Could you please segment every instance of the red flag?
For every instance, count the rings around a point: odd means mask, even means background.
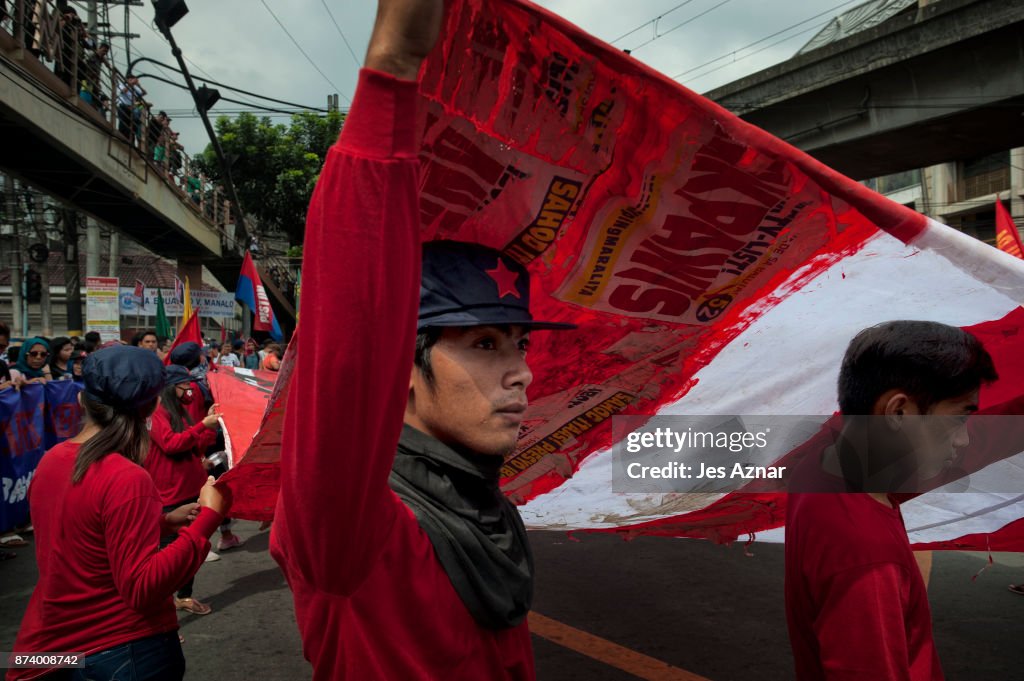
[[[135,285],[133,296],[140,309],[144,308],[145,284],[141,280],[137,279]]]
[[[996,244],[999,249],[1011,255],[1024,259],[1024,244],[1022,244],[1018,230],[1009,213],[1003,205],[1001,200],[997,199],[995,211],[996,213]]]
[[[165,365],[169,365],[171,352],[178,346],[187,342],[194,342],[202,346],[203,343],[199,323],[199,315],[197,309],[185,323],[180,332],[176,338],[165,359]]]

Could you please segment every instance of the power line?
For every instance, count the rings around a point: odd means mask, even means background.
[[[652,38],[632,48],[629,52],[634,52],[639,49],[654,42],[659,39],[691,23],[728,3],[732,0],[724,0],[710,8],[680,23],[661,34],[657,34]]]
[[[339,34],[357,66],[361,68],[362,66],[361,62],[356,55],[330,9],[324,0],[320,0]]]
[[[784,28],[771,34],[761,38],[749,44],[684,71],[672,78],[677,79],[683,76],[728,57],[773,38],[820,17],[833,12],[845,6],[862,0],[846,0],[846,1],[827,10]]]
[[[310,110],[301,108],[291,112],[282,110],[281,108],[268,107],[225,97],[221,97],[222,102],[223,101],[250,107],[255,109],[280,113],[297,113]],[[162,77],[151,74],[146,74],[137,74],[140,78],[144,77],[154,79],[160,81],[177,88],[185,90],[190,90],[187,86]]]
[[[652,19],[647,21],[633,29],[613,40],[609,41],[610,44],[613,44],[651,24],[655,24],[655,34],[657,30],[656,26],[658,21],[667,15],[684,6],[691,3],[694,0],[685,0],[685,1],[675,6]]]
[[[215,85],[236,92],[254,97],[258,99],[295,107],[304,110],[322,111],[326,113],[327,109],[305,105],[278,99],[252,92],[210,79],[199,77],[194,78],[206,84]],[[160,67],[164,67],[180,75],[181,71],[175,67],[150,58],[139,58],[136,63],[144,60]],[[259,105],[253,103],[254,107]]]
[[[351,103],[351,99],[337,86],[333,83],[321,69],[316,64],[291,34],[277,16],[271,9],[265,0],[259,0],[278,25],[285,33],[296,47],[320,75],[348,102]]]

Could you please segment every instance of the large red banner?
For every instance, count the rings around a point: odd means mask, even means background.
[[[533,527],[620,529],[673,520],[672,534],[727,539],[777,525],[782,507],[773,496],[623,499],[610,494],[600,466],[611,443],[611,420],[615,415],[665,413],[833,413],[836,387],[821,376],[838,368],[838,353],[858,329],[892,318],[933,319],[966,327],[1005,318],[1024,298],[1024,265],[869,190],[548,12],[524,1],[451,0],[441,41],[422,69],[418,125],[422,133],[420,203],[423,238],[474,241],[498,248],[531,269],[536,317],[577,323],[577,331],[534,335],[530,361],[536,377],[518,450],[503,466],[503,488]],[[261,481],[273,475],[273,447],[263,447],[259,459]],[[271,414],[261,432],[273,443],[281,431]],[[233,478],[241,488],[248,458]],[[1020,351],[1024,340],[1017,334],[1009,341]],[[1024,386],[999,387],[1020,396]]]

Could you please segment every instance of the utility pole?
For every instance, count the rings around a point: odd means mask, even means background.
[[[67,326],[69,335],[82,336],[84,331],[82,316],[81,285],[79,269],[78,230],[79,215],[75,210],[65,207],[62,211],[62,218],[65,271],[64,281],[66,294],[66,304]]]
[[[11,176],[5,175],[4,177],[7,219],[12,231],[10,239],[12,246],[9,251],[11,257],[10,264],[12,309],[11,315],[12,337],[24,337],[27,330],[24,325],[23,310],[21,248],[19,235],[20,211],[18,206],[15,182]]]
[[[201,89],[197,89],[189,71],[181,49],[177,44],[171,31],[171,26],[188,11],[183,2],[177,3],[166,3],[174,12],[179,12],[176,16],[170,13],[159,3],[155,3],[156,16],[155,20],[157,27],[167,40],[194,101],[196,107],[215,152],[222,175],[222,181],[235,214],[235,225],[239,228],[245,241],[249,242],[249,231],[245,223],[244,215],[231,174],[231,169],[219,140],[209,119],[208,111],[220,97],[219,92],[204,85]]]
[[[42,284],[40,291],[40,320],[43,337],[51,337],[53,333],[50,294],[49,259],[42,262],[34,263]],[[43,196],[35,195],[32,201],[32,211],[28,217],[36,237],[48,250],[49,246],[49,240],[45,222],[45,200]]]
[[[87,26],[90,36],[96,36],[98,33],[98,0],[88,0],[87,5]]]

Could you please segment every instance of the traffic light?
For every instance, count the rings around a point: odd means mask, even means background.
[[[204,84],[197,90],[196,97],[196,104],[198,109],[205,113],[211,109],[219,100],[221,96],[218,90],[208,87]]]
[[[40,273],[34,270],[29,269],[26,273],[26,299],[28,303],[40,303],[42,294],[42,279]]]

